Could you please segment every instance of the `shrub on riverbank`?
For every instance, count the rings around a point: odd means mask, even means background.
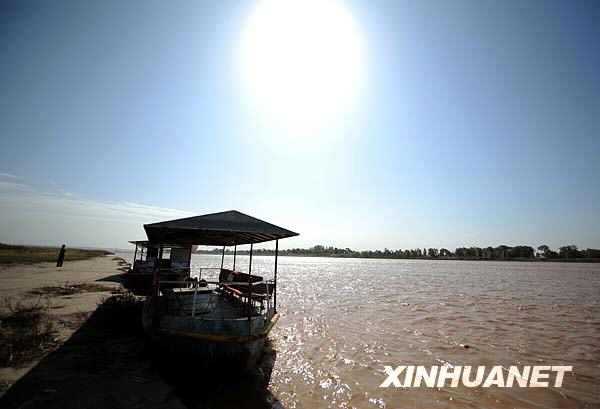
[[[35,302],[26,302],[20,301],[13,304],[7,300],[7,308],[8,312],[0,316],[0,367],[18,367],[28,363],[43,355],[57,346],[55,339],[57,332],[53,319],[50,313],[50,305],[39,300]]]

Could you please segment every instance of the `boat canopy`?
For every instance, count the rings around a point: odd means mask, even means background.
[[[161,243],[154,243],[150,241],[146,240],[130,240],[132,241],[128,241],[128,242],[137,246],[137,247],[144,248],[152,248],[159,247]],[[165,242],[163,243],[164,247],[177,248],[188,248],[190,247],[189,243],[188,245],[184,245],[174,244]]]
[[[181,245],[208,245],[229,246],[260,243],[295,236],[299,234],[234,210],[185,218],[143,225],[150,243],[165,243]]]

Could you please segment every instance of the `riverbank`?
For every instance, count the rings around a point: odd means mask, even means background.
[[[93,407],[183,407],[173,393],[173,388],[166,384],[152,367],[149,359],[139,356],[143,345],[139,326],[131,325],[138,322],[141,304],[121,289],[120,274],[127,264],[120,258],[105,256],[86,260],[66,262],[62,268],[56,268],[53,263],[24,264],[0,267],[0,297],[3,301],[0,311],[2,318],[2,348],[3,366],[0,370],[0,407],[42,407],[46,408]],[[24,330],[39,337],[41,345],[22,346],[23,338],[14,338]],[[19,326],[12,330],[10,324]]]
[[[28,371],[47,353],[57,349],[70,338],[73,334],[94,311],[103,300],[111,296],[111,292],[119,288],[118,280],[110,281],[112,277],[118,277],[119,260],[107,256],[87,260],[67,262],[60,268],[56,268],[54,263],[16,264],[0,266],[0,315],[2,319],[2,368],[0,368],[0,382],[3,392]],[[43,330],[46,335],[35,351],[25,345],[18,345],[19,340],[10,337],[28,331],[27,335],[41,337]],[[44,328],[31,328],[37,324],[34,320],[44,324]],[[11,324],[18,327],[12,332]]]
[[[128,408],[183,408],[204,409],[210,407],[224,407],[281,408],[279,402],[264,388],[275,361],[276,354],[273,348],[267,348],[257,367],[243,378],[229,373],[220,375],[191,368],[172,358],[156,356],[147,343],[141,325],[142,299],[124,291],[121,285],[121,274],[129,265],[122,258],[111,256],[66,263],[58,269],[53,263],[0,266],[0,345],[0,407],[13,408]]]

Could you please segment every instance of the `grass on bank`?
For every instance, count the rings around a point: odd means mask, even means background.
[[[57,317],[51,313],[52,305],[50,300],[39,295],[37,299],[13,300],[9,298],[4,301],[4,307],[0,313],[0,368],[9,367],[17,368],[22,367],[61,347],[62,342],[59,338],[60,327],[66,327],[77,330],[92,316],[96,317],[94,325],[102,324],[106,327],[122,332],[131,330],[132,325],[138,322],[141,311],[140,298],[121,288],[112,288],[110,297],[102,297],[95,312],[78,312],[66,317]],[[75,288],[79,291],[106,291],[107,287],[76,287],[65,283],[61,288]]]
[[[33,246],[11,245],[0,243],[0,264],[26,263],[55,262],[58,256],[60,249],[57,247],[41,247]],[[67,247],[65,254],[65,261],[83,260],[105,255],[112,254],[104,250],[91,250],[71,248]]]
[[[46,353],[56,348],[57,344],[56,337],[58,332],[50,312],[50,305],[49,301],[43,302],[39,299],[33,302],[27,301],[20,301],[13,304],[7,299],[7,313],[0,315],[0,367],[17,367],[22,366],[40,357]]]
[[[67,296],[81,293],[92,292],[101,292],[112,291],[115,289],[102,284],[90,283],[71,283],[67,282],[58,286],[47,286],[36,288],[30,291],[29,294],[39,296],[51,297],[56,296]]]

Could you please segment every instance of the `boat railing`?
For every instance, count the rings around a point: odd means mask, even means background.
[[[195,271],[193,275],[199,280],[201,280],[203,272],[215,271],[219,271],[222,269],[218,267],[201,267],[196,275]],[[192,276],[192,275],[193,274],[189,275]]]
[[[250,286],[251,284],[255,286],[262,283],[268,282],[272,282],[275,280],[268,280],[258,281],[251,283],[245,281],[241,282],[217,281],[209,281],[205,280],[201,283],[203,284],[226,285],[245,285]],[[181,284],[185,283],[184,281],[170,280],[160,280],[160,284]],[[195,286],[199,286],[200,282],[196,283],[196,279],[188,282],[190,285],[189,289]]]
[[[261,312],[262,310],[269,319],[268,315],[272,313],[273,301],[273,292],[276,280],[272,279],[251,283],[246,281],[242,282],[216,281],[199,280],[195,278],[187,282],[178,280],[159,280],[158,285],[159,294],[161,285],[174,286],[180,286],[183,284],[187,284],[187,288],[194,290],[191,315],[195,318],[197,305],[198,291],[202,288],[206,287],[209,285],[213,285],[219,288],[226,288],[229,286],[248,287],[248,293],[243,297],[250,298],[250,303],[258,302]],[[263,286],[264,284],[265,292],[261,291],[259,300],[251,297],[252,293],[252,287]]]

